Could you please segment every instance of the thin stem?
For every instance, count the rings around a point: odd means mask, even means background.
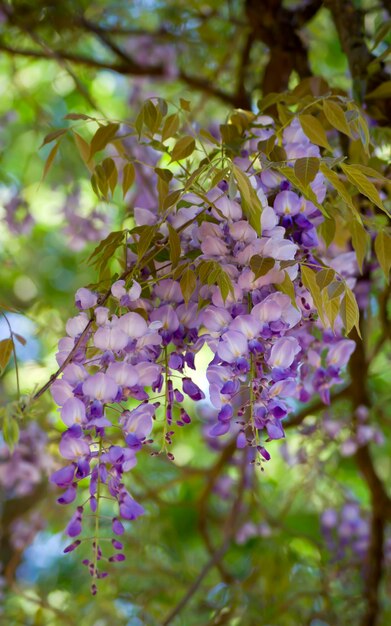
[[[18,400],[20,400],[20,384],[18,364],[17,360],[15,343],[14,338],[14,333],[13,333],[11,325],[6,315],[2,310],[1,313],[5,320],[8,327],[10,333],[10,337],[12,344],[12,350],[14,359],[15,367],[16,380],[17,392]]]

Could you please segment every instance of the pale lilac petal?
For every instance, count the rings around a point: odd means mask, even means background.
[[[75,337],[83,332],[87,325],[89,320],[85,313],[81,313],[74,317],[69,319],[66,324],[66,330],[67,334],[71,337]]]
[[[148,327],[147,323],[143,317],[137,313],[133,312],[130,312],[119,318],[117,326],[129,337],[134,338],[139,338],[147,332]]]
[[[228,331],[223,335],[219,344],[218,343],[217,355],[223,360],[229,363],[233,362],[238,358],[248,353],[248,345],[246,337],[239,332],[233,331]]]
[[[93,399],[97,399],[103,402],[113,402],[118,393],[118,386],[111,377],[101,372],[100,372],[88,378],[83,384],[83,393]]]
[[[116,362],[110,364],[106,372],[119,386],[132,387],[138,384],[139,380],[139,377],[135,366],[125,362]]]
[[[289,367],[293,362],[295,357],[301,350],[300,346],[296,338],[292,337],[285,337],[276,341],[272,348],[268,361],[268,364],[272,367],[276,367],[284,369]]]
[[[77,289],[75,296],[75,300],[76,304],[80,306],[81,309],[88,309],[95,306],[97,302],[98,297],[96,293],[94,293],[88,289],[84,288]]]
[[[353,353],[356,347],[356,343],[352,340],[347,339],[343,339],[330,347],[327,353],[326,360],[328,365],[332,365],[339,368],[345,366],[348,362],[352,353]]]
[[[77,398],[73,397],[68,399],[64,404],[61,410],[61,417],[64,423],[69,427],[75,424],[81,424],[85,419],[86,413],[85,406],[81,400]]]

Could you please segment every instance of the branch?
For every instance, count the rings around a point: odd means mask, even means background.
[[[369,52],[365,39],[365,27],[364,20],[365,12],[355,7],[353,0],[324,0],[325,6],[329,9],[336,27],[342,48],[347,58],[352,79],[354,91],[359,100],[363,99],[367,93],[373,90],[385,81],[390,80],[390,76],[385,70],[383,65],[379,63],[379,71],[368,73],[368,67],[372,61],[376,60],[375,56]],[[391,98],[376,99],[368,102],[368,111],[375,117],[384,119],[389,120],[391,116]]]
[[[355,455],[356,462],[369,490],[371,498],[372,519],[371,526],[371,538],[368,553],[368,573],[365,583],[366,608],[360,626],[376,626],[380,613],[379,590],[382,578],[384,553],[384,531],[386,522],[391,516],[391,500],[375,468],[369,446],[359,447]],[[365,352],[364,343],[355,332],[356,349],[350,359],[351,394],[353,414],[360,405],[371,406],[371,400],[367,386],[368,370],[369,365]],[[353,418],[353,426],[355,426],[355,418]]]
[[[57,60],[60,58],[80,65],[84,65],[91,68],[99,69],[110,70],[123,75],[144,76],[146,75],[154,77],[159,77],[163,76],[164,70],[162,66],[146,66],[140,65],[132,61],[129,63],[115,63],[107,61],[100,61],[84,55],[61,50],[53,50],[51,53],[33,49],[25,48],[22,49],[11,46],[0,40],[0,49],[6,53],[15,56],[28,57],[38,59],[47,59]]]

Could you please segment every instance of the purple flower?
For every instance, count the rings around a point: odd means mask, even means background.
[[[246,337],[242,333],[235,331],[228,331],[222,335],[221,340],[218,346],[217,353],[222,360],[231,363],[235,361],[238,358],[247,354],[248,352],[248,345]]]
[[[75,467],[73,464],[64,467],[58,470],[52,474],[50,480],[55,484],[60,487],[66,487],[70,485],[73,481],[75,473]]]
[[[67,426],[71,426],[74,424],[81,424],[85,419],[86,413],[85,406],[82,401],[78,399],[73,397],[68,399],[64,404],[61,410],[61,417],[63,421]]]
[[[300,352],[301,348],[296,338],[294,337],[285,337],[278,340],[273,346],[267,363],[272,367],[287,368],[292,364],[296,355]]]
[[[348,362],[352,353],[355,351],[356,345],[354,341],[346,339],[343,339],[335,344],[328,350],[326,360],[328,365],[332,365],[338,368],[345,366]]]
[[[144,508],[127,494],[120,503],[120,514],[122,518],[129,520],[134,520],[145,513]]]
[[[59,447],[60,454],[66,459],[75,460],[82,456],[90,455],[90,449],[89,445],[83,438],[79,437],[75,437],[73,433],[69,429],[62,435]]]
[[[183,392],[187,395],[192,399],[196,401],[200,400],[205,398],[205,395],[201,389],[189,378],[184,378],[182,381]]]
[[[87,309],[91,308],[95,306],[97,302],[98,296],[94,293],[88,289],[84,288],[80,288],[75,295],[75,300],[76,306],[81,309]]]
[[[83,384],[83,391],[85,395],[91,398],[95,398],[105,403],[114,401],[118,393],[118,386],[110,376],[100,372],[86,379],[86,380]]]

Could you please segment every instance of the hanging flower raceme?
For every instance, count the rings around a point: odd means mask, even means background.
[[[123,522],[137,519],[145,510],[126,488],[123,476],[136,465],[138,454],[146,448],[152,455],[163,452],[173,459],[170,449],[176,430],[190,424],[189,402],[209,404],[215,414],[207,435],[211,437],[235,437],[239,448],[251,447],[261,464],[270,459],[269,442],[284,437],[283,419],[293,410],[295,401],[306,401],[316,392],[327,404],[332,386],[341,381],[341,375],[355,344],[341,335],[347,320],[338,315],[340,298],[350,295],[342,267],[339,273],[329,268],[315,249],[319,245],[316,228],[323,222],[322,205],[326,191],[323,175],[317,173],[307,182],[308,190],[304,195],[291,184],[292,159],[320,158],[319,147],[312,145],[295,120],[281,134],[288,164],[284,175],[262,166],[256,139],[273,136],[272,119],[261,115],[243,137],[242,152],[228,162],[217,182],[213,167],[203,188],[198,182],[169,205],[169,211],[153,206],[135,212],[136,228],[125,233],[113,233],[97,252],[114,254],[117,248],[125,248],[126,265],[122,274],[105,293],[83,288],[75,294],[79,314],[66,323],[67,336],[59,342],[58,363],[63,366],[62,377],[54,382],[51,389],[65,427],[59,449],[67,464],[52,475],[52,481],[64,490],[58,501],[66,505],[77,500],[79,484],[89,482],[89,501],[78,505],[65,531],[73,541],[66,550],[71,551],[80,545],[87,505],[95,522],[96,535],[92,547],[93,557],[85,562],[94,579],[108,575],[99,565],[106,558],[110,562],[123,560],[122,545],[114,536],[112,544],[114,552],[107,555],[99,543],[100,505],[103,497],[113,500],[112,531],[116,537],[124,532]],[[207,388],[201,388],[196,375],[197,353],[212,353],[206,372]],[[325,289],[335,305],[328,314],[329,330],[316,314]]]

